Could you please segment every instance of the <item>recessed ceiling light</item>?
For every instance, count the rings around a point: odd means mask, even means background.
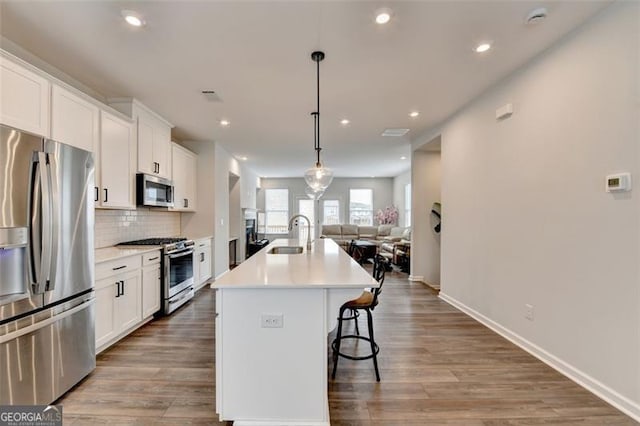
[[[220,125],[224,127],[226,127],[230,125],[230,121],[226,120],[227,119],[223,119],[221,120],[220,121]]]
[[[244,156],[240,156],[239,159],[242,161],[247,161],[248,157]]]
[[[347,119],[343,119],[339,122],[343,125],[347,125],[351,122]]]
[[[121,13],[126,22],[131,25],[136,27],[140,27],[146,24],[144,20],[139,13],[129,10],[122,10]]]
[[[412,118],[414,118],[418,117],[420,113],[417,111],[414,111],[410,112],[409,116]]]
[[[480,43],[475,49],[476,52],[481,53],[488,51],[491,47],[491,44],[487,43]]]
[[[383,8],[376,11],[376,15],[375,20],[376,23],[381,25],[385,24],[389,22],[391,18],[391,10],[387,8]]]
[[[406,160],[407,157],[405,156],[401,156],[400,159],[402,160]]]

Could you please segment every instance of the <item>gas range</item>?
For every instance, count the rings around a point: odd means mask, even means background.
[[[162,313],[169,314],[174,311],[194,297],[194,241],[183,237],[161,237],[159,238],[150,238],[125,242],[117,245],[122,246],[162,246],[161,278],[162,288]]]
[[[163,246],[164,252],[172,252],[193,246],[194,244],[193,240],[189,240],[183,237],[161,237],[157,238],[149,238],[138,240],[129,241],[117,244],[119,245],[134,246],[147,246],[151,245],[158,246]]]

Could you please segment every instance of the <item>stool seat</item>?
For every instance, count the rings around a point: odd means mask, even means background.
[[[342,305],[343,308],[356,309],[360,308],[371,307],[373,301],[374,301],[374,294],[368,291],[364,291],[358,298],[351,300],[347,302]]]

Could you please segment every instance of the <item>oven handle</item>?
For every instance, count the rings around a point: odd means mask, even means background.
[[[192,249],[188,249],[190,250],[179,251],[181,252],[167,254],[167,256],[169,259],[173,259],[194,253],[194,250]]]

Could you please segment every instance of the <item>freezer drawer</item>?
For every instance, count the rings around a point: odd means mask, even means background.
[[[33,317],[33,324],[9,332],[0,336],[0,405],[50,404],[81,380],[95,368],[94,305],[95,300],[91,299],[62,312],[44,319],[41,314]],[[2,327],[11,327],[10,323]]]

